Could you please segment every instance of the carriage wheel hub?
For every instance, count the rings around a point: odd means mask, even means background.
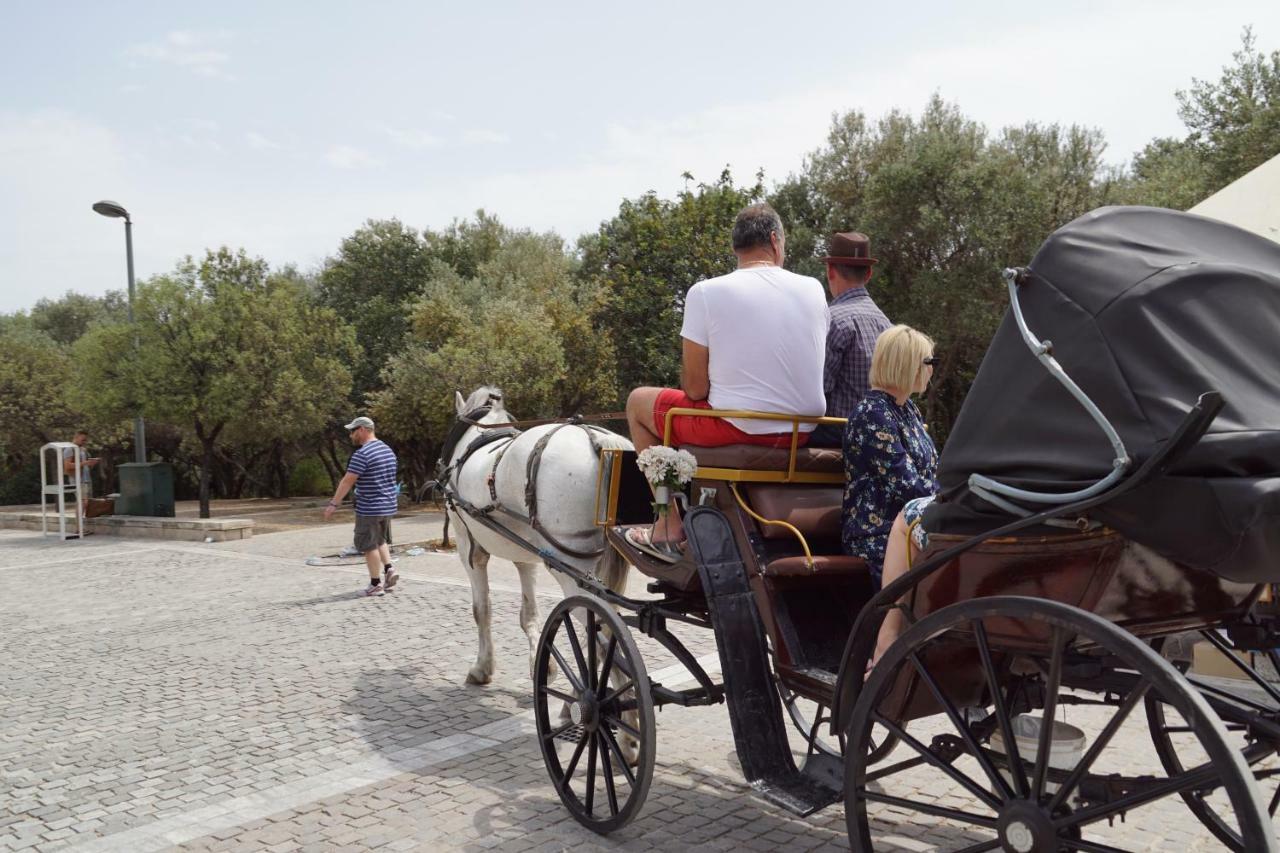
[[[569,710],[570,718],[573,723],[582,727],[588,731],[594,732],[598,727],[599,718],[598,707],[594,697],[588,693],[579,696],[579,700],[570,705]]]
[[[1000,839],[1005,850],[1014,853],[1036,853],[1036,851],[1052,851],[1058,849],[1057,834],[1049,817],[1037,804],[1027,800],[1015,800],[1007,805],[1000,815],[998,825]]]

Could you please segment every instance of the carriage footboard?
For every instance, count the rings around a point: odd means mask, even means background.
[[[821,754],[812,754],[802,769],[797,769],[791,751],[779,696],[773,681],[762,624],[728,520],[718,510],[700,506],[690,512],[684,524],[706,596],[721,661],[723,683],[737,752],[746,780],[768,800],[802,817],[813,813],[841,799],[843,771],[840,761]]]

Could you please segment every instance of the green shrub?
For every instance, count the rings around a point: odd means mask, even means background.
[[[290,471],[288,482],[288,496],[293,497],[303,497],[329,494],[333,491],[333,486],[327,473],[320,461],[312,457],[301,459]]]
[[[0,505],[12,505],[35,504],[40,502],[40,473],[38,456],[33,456],[23,465],[0,476]]]

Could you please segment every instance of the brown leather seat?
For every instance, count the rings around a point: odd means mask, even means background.
[[[840,534],[842,511],[842,489],[837,486],[787,486],[767,484],[750,484],[744,490],[747,501],[757,513],[768,519],[783,521],[795,526],[807,537],[839,538]],[[762,525],[759,530],[764,539],[782,539],[793,538],[791,531],[780,525]]]
[[[842,555],[831,556],[814,555],[811,567],[804,556],[796,556],[777,559],[767,564],[765,575],[772,577],[799,577],[806,576],[844,574],[848,575],[865,574],[870,577],[866,562],[862,558]]]
[[[684,446],[680,449],[688,451],[696,458],[699,466],[755,470],[787,470],[790,457],[790,447],[777,448],[748,445],[730,445],[719,447]],[[802,447],[797,450],[796,471],[820,473],[844,473],[842,449],[834,448],[814,448]]]

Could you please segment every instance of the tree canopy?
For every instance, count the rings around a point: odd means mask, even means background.
[[[871,236],[873,253],[879,259],[869,289],[891,321],[911,324],[935,339],[941,360],[926,398],[926,414],[941,438],[956,415],[978,363],[1007,305],[1000,270],[1026,262],[1044,237],[1059,225],[1111,199],[1113,179],[1101,160],[1104,144],[1099,133],[1084,128],[1029,124],[992,135],[954,106],[934,96],[918,117],[895,110],[873,123],[857,110],[834,118],[826,145],[809,155],[802,172],[789,178],[772,196],[783,218],[801,223],[803,236],[858,229]],[[790,239],[797,269],[817,274],[813,255],[823,249],[819,243],[806,253],[799,239]]]
[[[409,337],[402,351],[391,357],[383,377],[385,387],[372,395],[374,419],[400,446],[413,448],[407,464],[424,477],[453,418],[454,391],[466,394],[480,385],[493,384],[505,389],[507,409],[524,418],[568,415],[614,405],[618,390],[609,367],[617,359],[603,316],[608,307],[599,286],[576,276],[577,264],[556,235],[506,230],[490,220],[488,234],[497,236],[487,256],[476,264],[474,277],[463,274],[473,268],[464,262],[460,270],[437,259],[424,293],[411,308]]]
[[[202,517],[208,517],[209,485],[218,440],[288,439],[319,431],[345,408],[355,353],[352,333],[331,309],[309,304],[295,279],[270,277],[265,261],[225,249],[208,252],[200,263],[188,258],[170,274],[152,279],[138,288],[135,310],[136,325],[113,324],[94,327],[75,345],[78,372],[74,398],[83,410],[121,419],[139,409],[147,419],[183,426],[199,444],[201,455],[199,496]]]
[[[617,380],[621,388],[678,382],[680,357],[679,333],[685,294],[696,281],[732,271],[735,263],[728,239],[734,219],[741,208],[765,197],[761,175],[751,187],[737,187],[727,169],[713,183],[684,188],[673,201],[662,199],[652,192],[621,204],[618,214],[603,224],[597,233],[581,238],[582,277],[602,288],[609,309],[602,316],[602,330],[609,332],[617,349]]]

